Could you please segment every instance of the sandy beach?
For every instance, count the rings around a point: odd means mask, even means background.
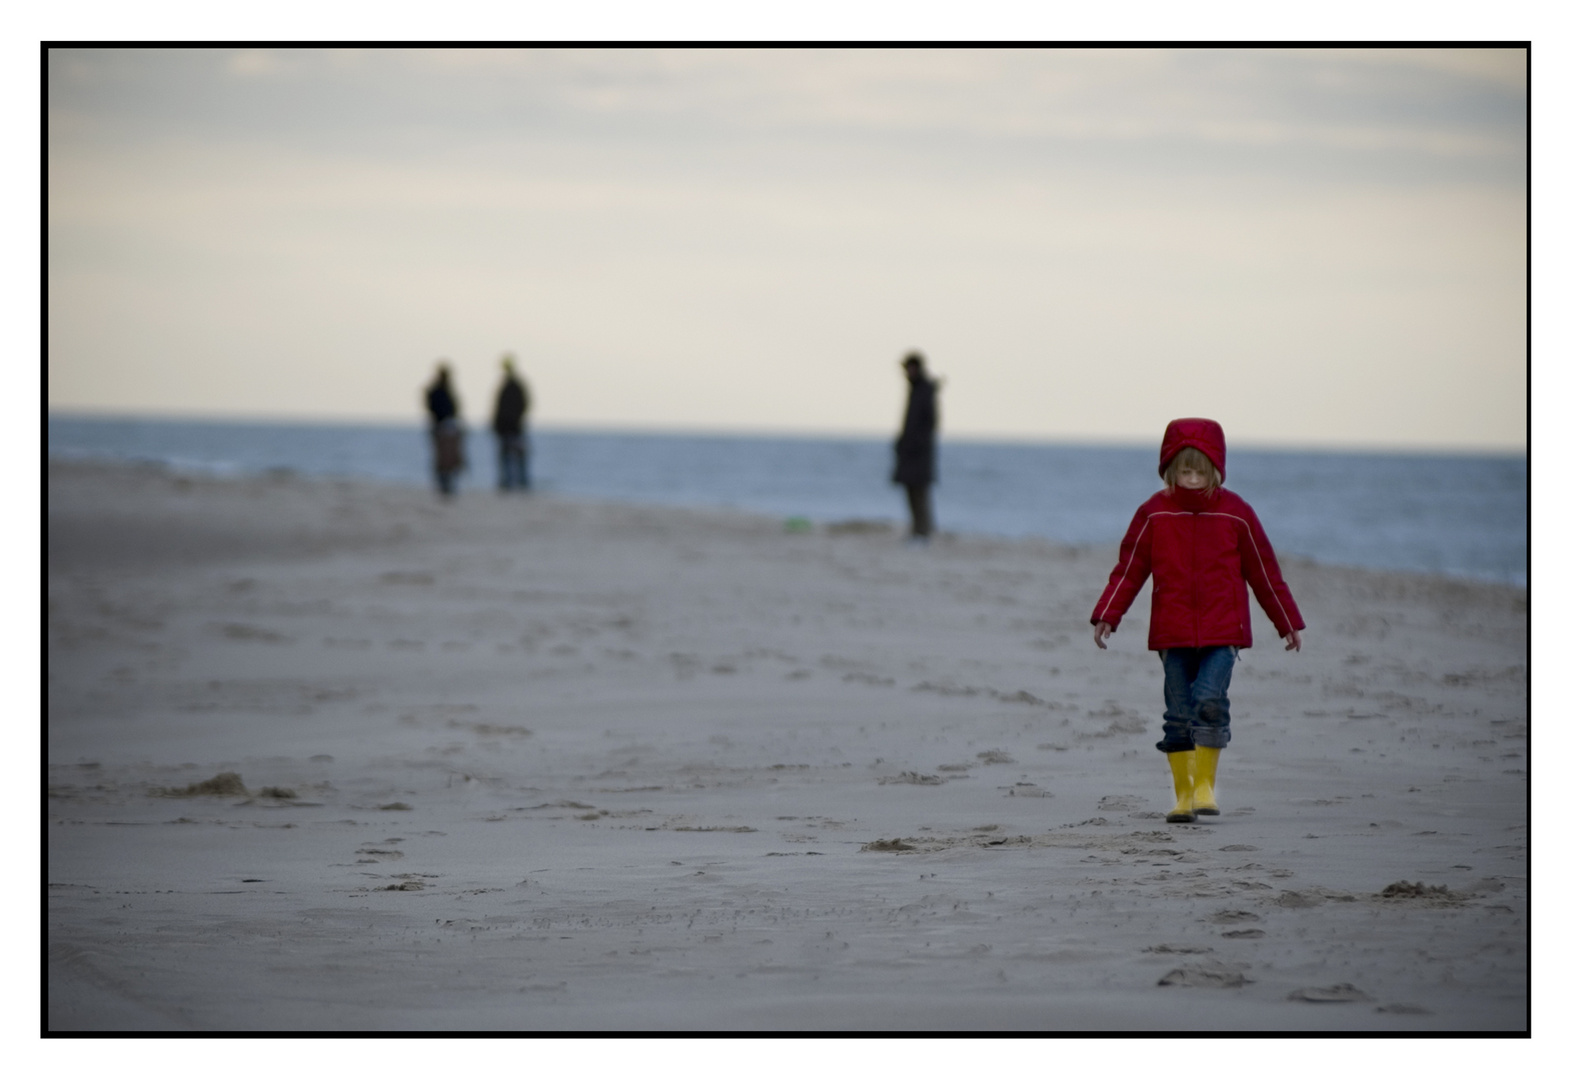
[[[183,476],[156,467],[50,463],[47,497],[47,1026],[50,1031],[1356,1031],[1525,1031],[1528,1022],[1527,590],[1284,560],[1283,571],[1309,622],[1302,654],[1285,653],[1261,611],[1233,679],[1233,742],[1222,757],[1219,819],[1168,826],[1171,790],[1160,738],[1161,666],[1145,648],[1146,594],[1102,653],[1086,624],[1127,521],[1115,521],[1109,548],[945,535],[921,549],[874,522],[787,532],[783,521],[736,512],[646,508],[470,489],[446,505],[424,490],[290,476],[238,479]]]

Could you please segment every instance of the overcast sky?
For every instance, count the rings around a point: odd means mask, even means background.
[[[902,405],[901,354],[919,347],[943,376],[944,435],[1153,443],[1172,416],[1214,415],[1240,443],[1523,450],[1526,412],[1526,64],[1522,51],[134,51],[54,50],[48,55],[48,397],[50,408],[183,415],[416,420],[419,391],[440,356],[453,361],[466,418],[484,422],[503,350],[513,350],[534,391],[536,422],[564,426],[888,434]]]

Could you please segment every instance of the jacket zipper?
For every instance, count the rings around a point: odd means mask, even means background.
[[[1198,532],[1200,518],[1198,513],[1193,513],[1190,518],[1191,528],[1191,564],[1192,610],[1195,636],[1194,647],[1200,649],[1202,638],[1199,593],[1199,562],[1200,540]]]

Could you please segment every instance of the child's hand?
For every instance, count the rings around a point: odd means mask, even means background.
[[[1301,637],[1299,631],[1293,630],[1282,639],[1286,642],[1285,651],[1300,651],[1301,647]]]
[[[1105,640],[1112,632],[1112,627],[1103,621],[1095,624],[1094,631],[1094,640],[1097,647],[1103,650],[1107,648]]]

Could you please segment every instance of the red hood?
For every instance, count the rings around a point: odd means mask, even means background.
[[[1172,458],[1184,448],[1191,447],[1198,449],[1210,460],[1220,474],[1225,478],[1225,437],[1221,425],[1214,420],[1199,418],[1174,419],[1167,427],[1162,442],[1158,472],[1160,476]]]

